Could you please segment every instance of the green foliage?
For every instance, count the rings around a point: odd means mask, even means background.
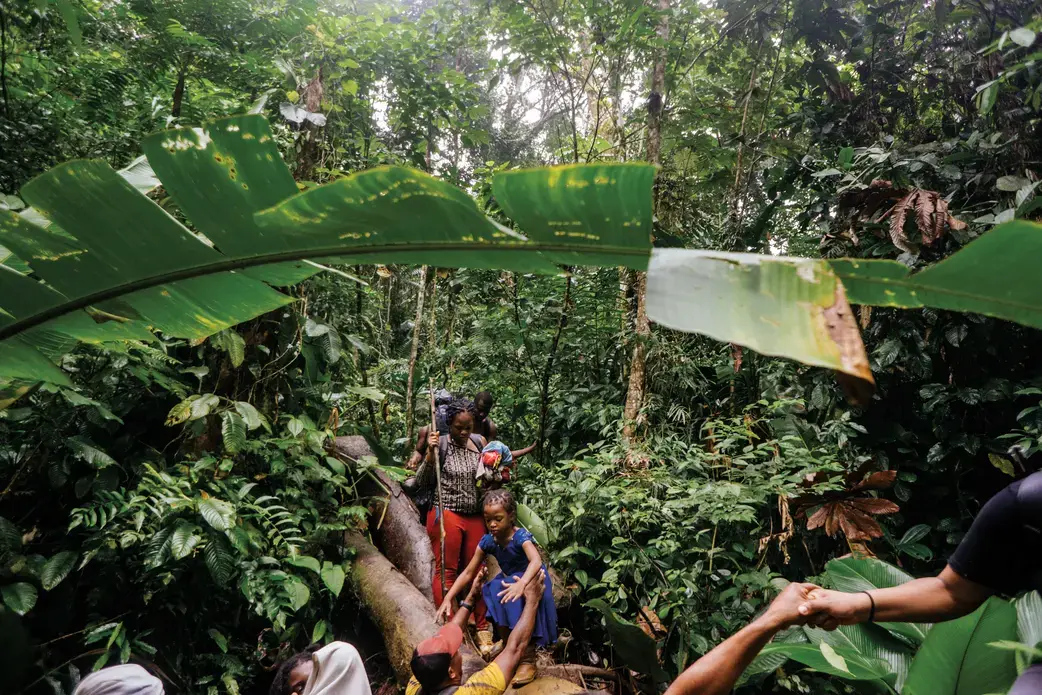
[[[768,660],[773,656],[783,655],[812,668],[846,679],[880,681],[899,693],[1003,692],[1011,686],[1018,672],[1015,662],[1015,649],[1034,646],[1015,643],[1018,634],[1027,635],[1040,620],[1038,594],[1033,592],[1015,604],[993,596],[971,614],[930,627],[890,623],[843,626],[831,633],[813,628],[791,628],[803,641],[788,639],[770,644],[750,670],[753,674],[781,665]],[[897,568],[878,560],[846,558],[830,562],[824,576],[826,585],[845,591],[855,591],[899,585],[913,579]]]
[[[1032,469],[1042,441],[1038,331],[966,311],[1033,322],[1031,231],[1039,212],[1037,112],[1042,105],[1034,5],[1018,0],[997,8],[941,2],[675,3],[663,14],[636,0],[589,3],[436,3],[395,5],[176,1],[163,3],[5,3],[0,128],[0,206],[29,224],[48,221],[16,194],[34,177],[69,159],[105,160],[120,175],[106,180],[148,197],[172,219],[144,224],[204,237],[228,258],[255,253],[262,226],[254,214],[288,200],[269,223],[284,235],[304,229],[284,213],[303,213],[308,228],[365,234],[372,223],[330,192],[357,190],[361,171],[425,171],[412,177],[478,207],[464,216],[486,231],[516,221],[524,232],[597,203],[589,187],[536,205],[524,168],[581,163],[603,168],[648,159],[648,76],[662,49],[667,65],[661,155],[648,230],[659,254],[720,259],[741,251],[751,278],[793,274],[765,257],[796,256],[841,278],[878,388],[869,406],[847,407],[831,373],[661,327],[637,334],[641,278],[615,268],[576,267],[577,257],[557,257],[568,277],[467,268],[430,252],[384,259],[428,264],[425,310],[417,317],[418,271],[402,265],[349,268],[345,277],[293,262],[237,271],[241,287],[291,286],[292,301],[235,328],[230,315],[210,327],[164,308],[162,295],[111,304],[31,336],[42,357],[4,343],[5,359],[27,377],[45,368],[54,383],[0,383],[0,568],[4,629],[25,638],[4,685],[71,693],[81,671],[122,660],[156,660],[186,692],[214,695],[263,690],[268,666],[311,641],[357,637],[340,535],[368,521],[355,484],[377,465],[400,478],[412,330],[419,336],[414,383],[436,382],[464,395],[490,389],[501,438],[516,449],[538,438],[537,452],[516,464],[513,489],[534,515],[525,520],[576,598],[563,620],[574,636],[566,654],[604,666],[632,662],[610,638],[600,601],[616,620],[650,632],[668,677],[750,620],[787,580],[825,574],[851,586],[937,572],[987,497]],[[887,625],[782,634],[757,665],[745,691],[845,693],[877,687],[902,687],[925,627]],[[904,572],[836,559],[858,544],[807,527],[789,497],[837,495],[846,475],[865,465],[896,472],[892,486],[865,495],[900,505],[868,547]],[[169,154],[162,142],[201,143],[191,128],[151,137],[157,172],[175,159],[185,168],[163,185],[139,155],[139,142],[171,126],[194,126],[246,111],[268,117],[272,166],[246,166],[234,137]],[[1035,657],[1032,595],[1018,601],[1018,636],[963,651],[1004,672]],[[3,272],[5,301],[62,302],[94,287],[74,286],[76,263],[62,256],[56,298],[33,278]],[[620,441],[619,423],[637,345],[644,347],[646,392],[629,446]],[[350,463],[326,455],[330,436],[366,433],[378,458]],[[675,319],[742,323],[709,294],[695,294]],[[757,349],[771,354],[797,341],[763,310]],[[211,300],[237,298],[223,284],[172,299],[212,311]],[[82,202],[59,226],[74,237],[104,207]],[[120,211],[127,245],[148,242],[135,207]],[[24,274],[32,265],[0,244],[0,263]],[[431,220],[411,215],[395,224],[418,239]],[[786,643],[813,662],[813,670],[784,663]],[[749,296],[774,302],[774,286],[749,283]],[[62,12],[71,6],[83,38],[78,44]],[[318,221],[319,201],[342,215]],[[669,40],[657,38],[661,18],[670,18]],[[641,669],[655,671],[646,638]],[[62,186],[41,207],[62,205]],[[95,232],[115,233],[107,217]],[[140,256],[169,263],[171,253]]]

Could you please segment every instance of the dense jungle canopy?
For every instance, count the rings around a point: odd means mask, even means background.
[[[374,691],[400,688],[391,639],[372,597],[382,589],[367,542],[383,531],[435,387],[468,397],[489,391],[501,441],[535,451],[517,462],[510,486],[560,585],[558,662],[582,666],[600,689],[652,693],[759,613],[788,579],[856,590],[938,572],[992,494],[1039,468],[1042,439],[1042,231],[1039,216],[1042,13],[1028,0],[45,0],[0,0],[0,693],[68,695],[89,670],[130,660],[156,669],[172,693],[266,693],[276,663],[312,642],[346,639],[362,650]],[[905,623],[828,633],[795,629],[749,669],[739,693],[1003,693],[1042,637],[1042,600],[1032,593],[1011,602],[995,599],[958,634]]]

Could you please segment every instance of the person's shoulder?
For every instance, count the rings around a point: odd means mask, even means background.
[[[409,681],[406,687],[406,695],[417,695],[421,689],[421,687],[417,679],[413,675]]]
[[[478,544],[480,549],[487,554],[492,554],[495,550],[496,543],[492,535],[487,533],[481,537]]]
[[[493,695],[504,692],[507,686],[505,677],[499,665],[494,662],[473,675],[455,691],[457,695]]]
[[[523,527],[518,527],[513,537],[513,541],[519,546],[521,546],[526,542],[536,543],[535,539],[532,533]]]

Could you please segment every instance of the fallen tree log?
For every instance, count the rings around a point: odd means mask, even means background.
[[[418,643],[436,633],[438,628],[433,604],[378,550],[359,532],[347,532],[344,539],[345,546],[353,550],[355,554],[352,570],[349,576],[350,585],[382,634],[390,663],[400,683],[405,684],[411,675],[410,666],[413,650]],[[461,649],[464,661],[464,674],[468,676],[484,668],[486,664],[472,647],[465,643]]]
[[[379,549],[359,532],[345,532],[344,545],[355,552],[349,583],[382,635],[390,663],[399,682],[405,684],[411,675],[409,666],[415,645],[438,630],[431,590],[434,562],[430,542],[413,502],[389,476],[378,470],[373,472],[379,482],[369,479],[359,484],[360,492],[375,499],[370,516],[370,532]],[[605,671],[567,666],[539,666],[539,678],[523,688],[526,695],[568,695],[600,692],[586,690],[585,677],[604,678]],[[373,455],[368,443],[360,435],[336,438],[334,450],[337,455],[354,460]],[[461,647],[464,663],[464,676],[468,677],[487,665],[468,642]],[[551,569],[555,601],[559,607],[571,600],[571,596],[558,575]]]
[[[432,580],[434,569],[434,556],[425,528],[420,524],[418,511],[414,503],[404,492],[399,484],[382,471],[377,470],[373,472],[379,483],[368,477],[359,483],[359,491],[365,496],[373,498],[370,528],[374,541],[381,551],[429,601],[433,603]],[[335,450],[340,456],[355,460],[374,454],[365,439],[360,436],[343,436],[335,439]]]

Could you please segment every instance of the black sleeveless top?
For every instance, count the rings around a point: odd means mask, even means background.
[[[1038,472],[1012,484],[992,497],[982,509],[949,561],[949,566],[962,577],[987,587],[1001,594],[1012,595],[1033,589],[1042,590],[1042,472]]]

